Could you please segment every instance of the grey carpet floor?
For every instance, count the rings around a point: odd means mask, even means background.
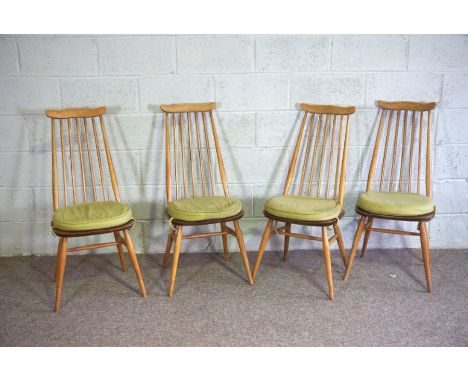
[[[161,268],[161,255],[147,255],[139,257],[149,297],[144,300],[138,293],[136,280],[132,268],[121,273],[117,255],[90,255],[69,257],[65,276],[62,309],[57,315],[52,312],[55,286],[53,279],[55,257],[26,257],[0,258],[0,346],[468,346],[468,250],[432,250],[433,294],[426,293],[423,263],[419,250],[400,250],[369,250],[364,259],[357,258],[348,281],[342,282],[343,266],[338,253],[332,252],[335,301],[328,301],[324,266],[321,251],[291,252],[287,262],[282,261],[282,254],[275,252],[266,253],[254,286],[246,284],[240,256],[234,253],[228,263],[218,254],[181,254],[174,298],[165,297],[170,272]],[[249,255],[252,264],[255,254]]]

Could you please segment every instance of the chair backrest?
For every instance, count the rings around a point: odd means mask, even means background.
[[[431,112],[436,106],[435,102],[422,103],[405,101],[396,102],[376,101],[380,109],[379,123],[368,176],[367,191],[372,191],[375,185],[374,176],[378,173],[378,191],[402,191],[422,193],[421,181],[425,181],[425,195],[431,196]],[[382,146],[382,136],[384,136],[384,145]],[[416,181],[416,188],[411,186]]]
[[[343,201],[348,142],[349,124],[349,116],[355,112],[355,106],[343,107],[331,105],[316,105],[301,103],[300,107],[303,112],[302,121],[285,184],[284,195],[307,195],[322,198],[334,198],[342,207]]]
[[[116,201],[120,200],[118,185],[105,128],[103,115],[107,112],[105,107],[97,108],[82,108],[58,110],[46,110],[46,114],[51,120],[52,156],[52,181],[54,210],[62,206],[90,201],[109,200],[109,192],[106,183],[110,177],[110,183]],[[60,197],[59,189],[63,190]]]
[[[167,203],[174,199],[198,196],[207,196],[219,194],[217,190],[220,182],[225,196],[229,196],[226,175],[214,119],[213,110],[217,107],[215,102],[208,103],[196,103],[165,105],[159,106],[165,115],[166,179],[166,189]]]

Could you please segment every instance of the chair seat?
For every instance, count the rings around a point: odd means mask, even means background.
[[[434,211],[435,207],[434,203],[429,197],[415,193],[397,192],[365,192],[360,195],[357,204],[359,208],[367,212],[389,216],[416,216],[428,214]]]
[[[272,215],[293,220],[304,221],[325,221],[337,218],[340,214],[341,208],[339,204],[336,200],[330,199],[315,198],[307,196],[277,196],[267,200],[265,207],[265,211]]]
[[[57,209],[52,216],[52,227],[67,231],[84,231],[89,230],[110,228],[119,226],[125,224],[133,218],[131,208],[125,204],[114,201],[83,203]]]
[[[201,221],[206,220],[227,218],[236,215],[242,211],[242,203],[238,200],[233,198],[221,196],[208,196],[206,197],[196,197],[180,199],[168,203],[168,215],[174,219],[184,221]]]

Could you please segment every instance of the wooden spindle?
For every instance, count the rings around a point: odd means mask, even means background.
[[[65,155],[64,140],[63,126],[62,119],[59,120],[60,133],[61,151],[62,171],[64,199],[65,206],[67,206],[68,202],[68,197],[67,180]]]
[[[120,196],[117,178],[115,172],[112,157],[109,146],[103,117],[100,114],[99,118],[103,139],[109,170],[111,182],[112,187],[114,195],[116,201],[120,201]]]
[[[423,113],[422,111],[419,113],[420,117],[420,121],[419,119],[420,124],[419,129],[419,141],[418,166],[417,185],[417,193],[420,194],[420,179],[421,171],[422,151],[422,140],[423,134],[422,136],[423,130]]]
[[[404,164],[405,153],[406,141],[407,123],[408,111],[406,110],[405,109],[404,114],[403,130],[402,137],[402,151],[400,165],[400,169],[399,182],[398,191],[401,192],[402,188]]]
[[[87,193],[85,175],[84,163],[83,156],[81,139],[80,132],[80,127],[78,118],[75,118],[75,124],[77,140],[79,152],[80,164],[82,182],[82,186],[84,201],[86,204],[87,200]]]
[[[91,117],[92,124],[95,143],[98,161],[100,176],[101,184],[103,195],[104,200],[107,201],[108,199],[108,193],[105,180],[103,168],[102,164],[100,148],[98,136],[94,117]]]
[[[58,180],[57,167],[56,139],[55,130],[55,120],[51,117],[51,128],[52,150],[52,180],[53,200],[54,210],[60,207],[59,206]]]
[[[394,142],[392,159],[390,176],[389,185],[389,191],[393,191],[394,172],[395,168],[396,157],[398,140],[399,130],[400,111],[398,109],[397,113],[397,117],[395,123],[395,131]]]
[[[366,189],[367,192],[371,191],[374,174],[376,169],[378,153],[379,146],[383,129],[383,127],[385,116],[384,110],[382,110],[380,114],[380,118],[374,146],[372,158],[369,170],[368,179]]]
[[[318,123],[315,129],[315,135],[314,148],[312,157],[311,170],[310,168],[309,182],[308,195],[310,195],[312,190],[313,179],[315,163],[316,155],[318,144],[320,134],[322,127],[322,114],[319,114]]]
[[[333,145],[335,137],[336,123],[336,115],[333,115],[333,125],[332,132],[330,140],[330,153],[329,158],[328,173],[326,187],[326,193],[325,198],[328,198],[329,192],[330,179],[332,162],[333,154]]]
[[[83,118],[84,122],[84,130],[86,138],[86,141],[85,139],[89,167],[92,185],[93,195],[93,200],[96,201],[97,199],[96,190],[96,186],[93,167],[91,154],[90,147],[89,136],[87,122],[87,118]]]
[[[215,193],[214,178],[212,166],[211,154],[209,141],[209,137],[207,128],[206,117],[205,112],[202,112],[202,118],[204,130],[205,142],[206,147],[205,147],[207,155],[211,185],[211,194],[214,195]]]
[[[184,144],[183,120],[183,115],[181,112],[179,115],[180,139],[181,147],[182,174],[183,182],[184,198],[187,198],[187,194],[188,194],[187,190],[186,173],[185,151]]]
[[[344,190],[345,182],[346,178],[346,174],[347,154],[348,143],[349,129],[349,115],[346,115],[346,123],[345,138],[343,146],[343,155],[341,167],[340,183],[339,200],[339,205],[343,208]]]
[[[393,111],[389,111],[389,116],[387,128],[383,158],[382,162],[381,175],[380,180],[379,191],[382,191],[382,189],[384,182],[385,169],[386,165],[387,157],[388,146],[390,138],[391,127],[393,115]],[[384,113],[384,110],[382,110],[382,113]],[[377,155],[377,153],[374,154]]]
[[[337,156],[336,161],[335,178],[334,191],[333,195],[333,199],[337,199],[337,192],[339,176],[339,170],[341,154],[341,148],[342,134],[343,128],[342,130],[343,122],[343,115],[340,115],[340,121],[339,130],[338,143]]]
[[[430,144],[431,138],[431,110],[427,111],[427,131],[426,154],[426,196],[431,197],[432,197],[431,182],[431,142]]]
[[[214,118],[213,113],[210,109],[210,117],[212,128],[213,137],[217,156],[220,175],[223,188],[225,195],[225,196],[229,196],[229,192],[227,182],[227,178],[224,165],[223,159],[222,157],[220,148]]]
[[[72,192],[74,203],[78,202],[77,201],[75,185],[74,164],[73,146],[72,143],[72,133],[71,129],[70,118],[67,118],[68,137],[69,145],[70,165],[71,176]]]
[[[186,113],[187,117],[188,138],[189,148],[190,168],[191,173],[192,189],[192,197],[195,197],[196,195],[194,172],[194,164],[192,148],[192,140],[191,135],[192,137],[191,128],[191,120],[190,113],[188,112]]]
[[[308,161],[309,154],[310,150],[310,146],[312,138],[313,132],[313,126],[315,115],[316,114],[311,114],[309,118],[309,126],[307,140],[305,153],[304,154],[304,158],[303,162],[301,175],[298,195],[302,194],[302,192],[304,181],[304,177],[306,172]],[[306,111],[305,114],[309,114]]]
[[[293,154],[293,156],[291,162],[286,179],[285,186],[283,194],[288,195],[290,187],[295,170],[296,165],[302,138],[304,131],[307,118],[307,112],[304,112],[298,136]]]
[[[170,151],[170,138],[169,117],[169,113],[165,112],[165,155],[166,169],[165,173],[166,179],[166,192],[167,202],[171,202],[172,198],[172,193],[171,174]]]
[[[323,137],[322,142],[322,148],[320,162],[319,170],[319,174],[317,186],[317,197],[319,197],[320,196],[322,176],[322,172],[325,153],[327,135],[330,121],[329,114],[326,114],[325,125]]]
[[[200,135],[199,128],[198,118],[198,114],[196,111],[194,114],[196,132],[198,148],[199,164],[200,172],[202,183],[202,192],[203,196],[206,196],[206,189],[204,172],[204,168],[202,150]]]
[[[412,172],[413,154],[413,150],[415,130],[416,126],[415,125],[415,111],[412,111],[411,125],[410,144],[409,162],[408,169],[408,192],[411,192]]]
[[[176,119],[176,115],[174,112],[172,115],[172,120],[173,140],[173,144],[174,152],[173,150],[174,166],[174,172],[175,188],[175,192],[176,200],[179,199],[178,190],[179,181],[178,178],[178,170],[177,149],[177,138]]]

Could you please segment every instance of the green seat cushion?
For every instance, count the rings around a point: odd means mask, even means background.
[[[54,228],[69,231],[82,231],[89,230],[110,228],[122,225],[126,223],[132,219],[132,211],[130,207],[122,203],[114,201],[108,201],[104,202],[97,202],[76,204],[55,210],[52,219],[52,224]]]
[[[331,199],[315,198],[307,196],[276,196],[267,200],[265,204],[265,211],[272,215],[293,220],[308,221],[325,221],[337,218],[341,212],[341,208],[339,204],[336,200]]]
[[[208,196],[206,197],[198,197],[179,199],[168,203],[168,214],[171,218],[184,221],[197,221],[226,218],[237,215],[242,209],[241,201],[233,198],[221,196]]]
[[[365,192],[360,195],[357,204],[359,208],[365,211],[377,214],[391,216],[417,216],[427,214],[433,212],[435,208],[433,201],[429,197],[415,193],[399,192]]]

